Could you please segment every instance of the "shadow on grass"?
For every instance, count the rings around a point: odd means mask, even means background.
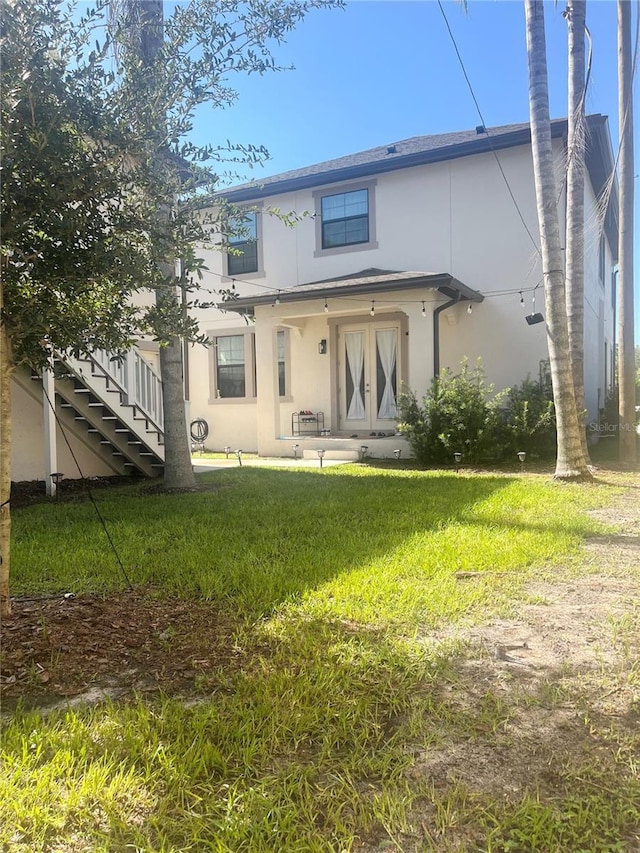
[[[246,468],[201,475],[200,483],[221,485],[216,491],[180,494],[139,495],[144,486],[105,491],[96,496],[110,536],[133,584],[156,584],[169,591],[230,601],[241,610],[252,614],[268,612],[281,602],[323,584],[339,574],[383,558],[416,534],[443,528],[449,523],[464,519],[471,507],[510,485],[509,478],[488,476],[469,478],[419,472],[377,472],[355,468],[336,468],[319,471]],[[14,515],[14,593],[71,590],[78,592],[116,589],[123,585],[117,561],[90,503],[31,506]]]

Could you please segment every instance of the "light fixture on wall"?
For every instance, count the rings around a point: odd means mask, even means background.
[[[323,307],[324,313],[328,313],[329,312],[329,308],[328,303],[326,298],[325,296],[324,305],[324,309]]]
[[[318,347],[318,353],[322,355],[327,353],[327,340],[322,338],[319,342]]]
[[[370,312],[371,317],[375,316],[375,300],[372,300]]]
[[[470,315],[471,315],[473,310],[471,301],[469,304],[467,310],[467,314]]]
[[[280,303],[280,291],[278,290],[275,301],[275,305],[279,305]]]
[[[422,308],[421,313],[423,318],[426,318],[426,312],[425,301],[422,301]]]

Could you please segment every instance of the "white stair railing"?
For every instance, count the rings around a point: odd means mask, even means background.
[[[96,350],[92,355],[92,360],[109,379],[113,383],[126,395],[126,404],[137,407],[157,428],[163,430],[162,384],[160,376],[149,363],[141,355],[136,347],[127,352],[117,355],[101,350]]]

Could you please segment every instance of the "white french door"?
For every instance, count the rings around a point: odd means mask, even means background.
[[[340,429],[344,431],[387,431],[394,429],[396,421],[399,367],[399,323],[380,322],[340,326],[339,334]]]

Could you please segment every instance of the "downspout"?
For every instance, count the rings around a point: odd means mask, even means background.
[[[461,294],[458,290],[457,296],[436,308],[433,313],[433,363],[434,377],[438,377],[440,370],[440,332],[439,321],[440,313],[455,305],[460,301]]]

